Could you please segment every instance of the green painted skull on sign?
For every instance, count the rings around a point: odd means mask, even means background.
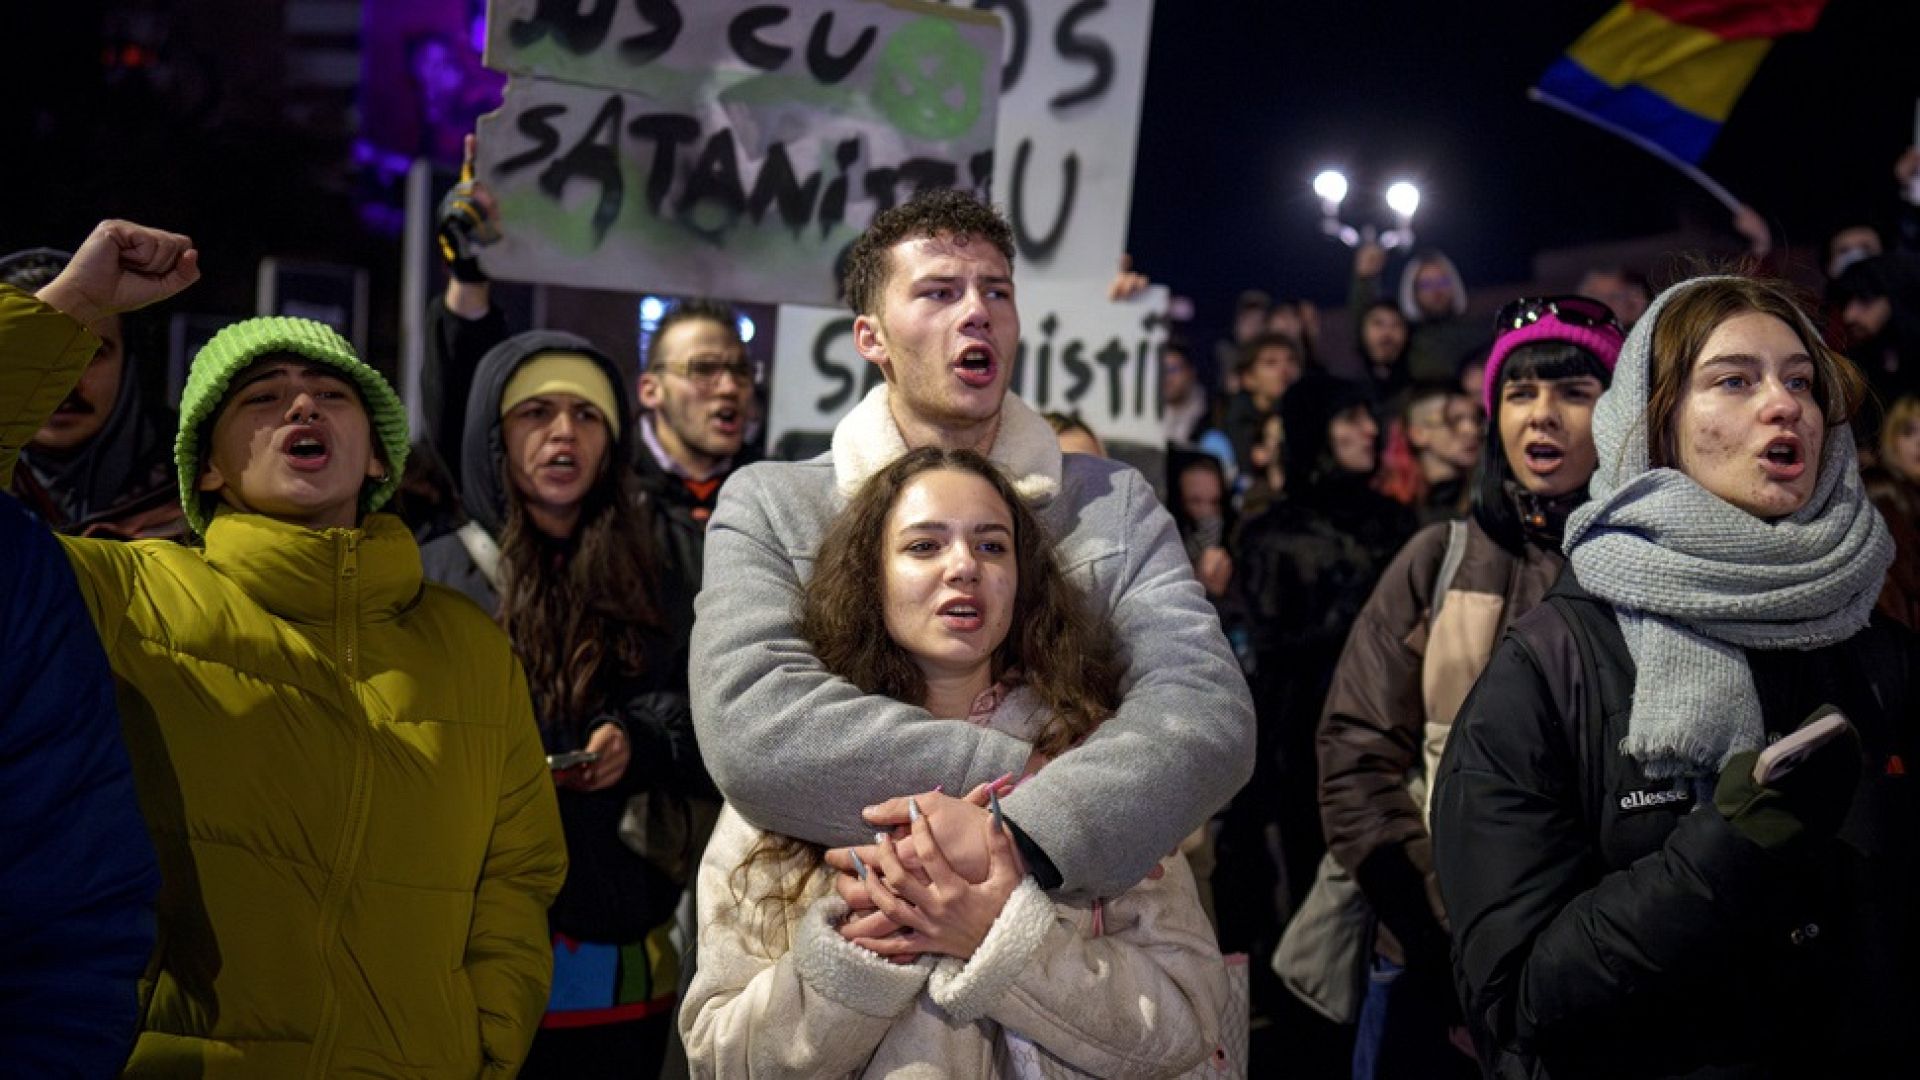
[[[974,126],[982,109],[986,66],[983,56],[969,44],[948,21],[924,17],[903,25],[888,39],[878,59],[871,90],[872,103],[900,132],[926,140],[947,140],[964,134]]]

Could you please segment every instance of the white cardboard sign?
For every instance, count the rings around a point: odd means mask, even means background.
[[[1064,283],[1020,281],[1018,293],[1023,335],[1015,361],[1010,391],[1038,410],[1077,413],[1104,440],[1156,445],[1165,442],[1159,418],[1158,350],[1165,336],[1166,289],[1157,286],[1126,302],[1105,300],[1106,279]],[[776,446],[787,432],[828,433],[882,376],[853,349],[852,316],[847,310],[784,304],[780,307],[772,370],[768,446]]]

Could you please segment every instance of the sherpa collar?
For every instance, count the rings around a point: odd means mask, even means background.
[[[1044,418],[1010,392],[1003,400],[1000,429],[988,457],[1001,468],[1022,498],[1037,506],[1046,505],[1060,490],[1063,460],[1055,434]],[[874,474],[909,451],[888,407],[888,386],[883,383],[876,386],[835,428],[831,449],[838,493],[848,499]]]

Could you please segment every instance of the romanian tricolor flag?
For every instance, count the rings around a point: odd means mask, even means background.
[[[1607,128],[1689,165],[1698,165],[1776,38],[1812,28],[1827,0],[1630,0],[1619,4],[1577,40],[1543,76],[1532,97]]]

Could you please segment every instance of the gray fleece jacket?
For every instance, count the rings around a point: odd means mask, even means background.
[[[936,722],[925,710],[861,691],[823,668],[796,631],[797,602],[830,521],[860,484],[907,449],[891,416],[882,384],[836,428],[831,453],[803,463],[757,463],[730,477],[708,529],[704,587],[697,601],[691,667],[694,718],[703,756],[721,790],[740,815],[763,829],[837,847],[871,840],[860,809],[896,796],[930,790],[962,791],[1024,766],[1031,748],[1019,738],[971,725]],[[1125,464],[1060,452],[1051,430],[1032,409],[1009,394],[992,453],[1055,539],[1058,560],[1070,578],[1112,622],[1127,658],[1122,707],[1092,736],[1005,799],[1006,813],[1060,870],[1064,896],[1115,896],[1126,891],[1228,800],[1249,777],[1254,757],[1253,712],[1248,688],[1167,514],[1142,475]]]

